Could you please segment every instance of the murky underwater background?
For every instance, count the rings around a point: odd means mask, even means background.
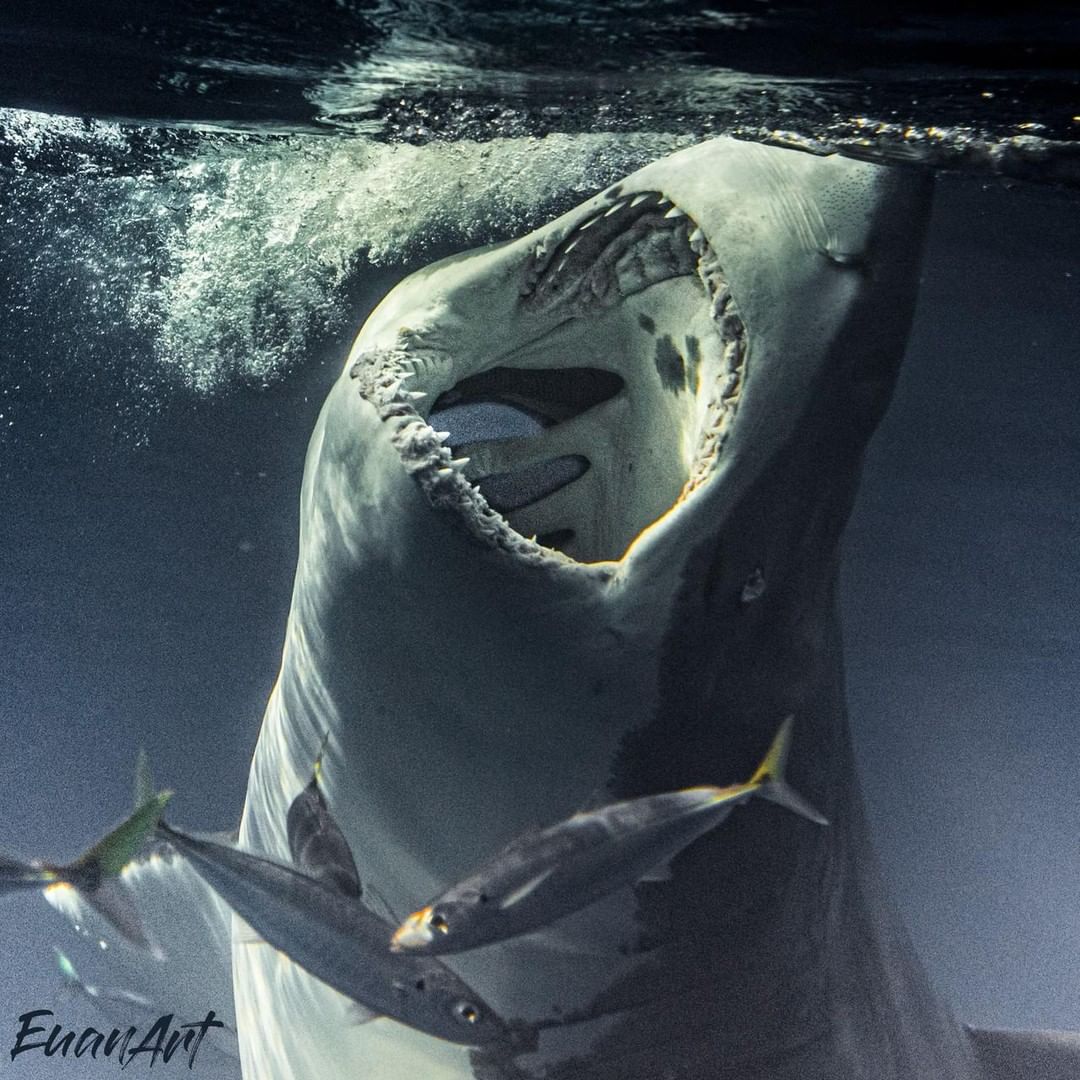
[[[176,788],[175,819],[198,830],[235,826],[262,709],[276,672],[291,587],[303,451],[318,408],[366,312],[402,274],[449,251],[521,234],[649,160],[713,134],[729,134],[941,169],[915,331],[893,407],[872,445],[860,500],[847,535],[843,595],[852,723],[884,869],[926,964],[961,1020],[987,1025],[1080,1028],[1080,813],[1078,809],[1080,544],[1080,222],[1076,50],[1080,27],[1047,4],[1007,18],[912,5],[893,20],[796,4],[614,4],[286,3],[144,6],[10,3],[0,15],[0,719],[0,851],[66,860],[127,811],[134,751],[145,744],[161,781]],[[0,913],[0,1059],[6,1058],[19,1012],[50,1007],[67,1023],[104,1022],[62,991],[51,948],[61,944],[89,982],[110,983],[109,957],[34,896],[6,898]],[[24,1057],[10,1067],[28,1077],[76,1076],[81,1065]],[[206,1077],[231,1069],[208,1058],[195,1066]]]

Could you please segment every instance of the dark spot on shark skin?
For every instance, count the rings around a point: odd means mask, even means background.
[[[662,385],[666,389],[674,392],[686,388],[686,370],[684,361],[675,346],[669,334],[657,339],[655,363]]]
[[[655,333],[656,326],[654,320],[649,316],[641,312],[638,316],[638,321],[643,330],[649,333]]]

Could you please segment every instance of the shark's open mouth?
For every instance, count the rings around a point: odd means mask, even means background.
[[[624,194],[616,187],[604,203],[568,231],[552,228],[531,246],[518,275],[517,316],[538,323],[536,337],[503,353],[465,362],[440,344],[438,326],[419,332],[401,329],[398,349],[362,352],[351,370],[363,393],[379,409],[406,467],[436,505],[455,506],[475,534],[490,543],[537,557],[564,557],[581,562],[617,561],[641,532],[687,495],[711,473],[739,403],[746,361],[746,333],[718,259],[698,224],[657,190]]]

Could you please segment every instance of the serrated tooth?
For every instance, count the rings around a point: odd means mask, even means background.
[[[657,206],[661,208],[673,205],[672,200],[662,195],[659,199]]]
[[[451,462],[451,466],[459,471],[464,470],[471,460],[470,457],[455,458]]]
[[[434,435],[437,440],[441,442],[445,442],[449,438],[451,434],[449,431],[435,431]]]
[[[556,267],[554,272],[556,276],[561,274],[567,263],[568,259],[564,256],[560,261]]]
[[[626,206],[625,202],[621,201],[616,203],[605,212],[603,216],[607,217],[612,215]]]
[[[567,245],[565,249],[565,253],[568,254],[574,249],[580,241],[581,237],[579,236],[572,241]]]
[[[425,392],[416,390],[404,391],[404,396],[409,399],[414,401],[424,399],[429,395]]]
[[[601,215],[590,219],[578,227],[577,231],[580,232],[585,230],[595,225],[598,220],[599,222]]]
[[[629,205],[632,208],[637,206],[651,197],[651,193],[643,193],[635,196]]]
[[[705,238],[703,233],[700,227],[696,227],[690,234],[688,239],[691,244],[702,242]]]
[[[673,205],[670,210],[667,211],[664,216],[665,219],[679,219],[687,216],[685,211],[681,210],[678,206]]]
[[[455,476],[455,470],[450,467],[441,467],[436,470],[437,477],[443,478],[449,478]]]

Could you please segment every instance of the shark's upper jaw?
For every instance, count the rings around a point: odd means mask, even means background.
[[[455,337],[435,320],[419,333],[409,327],[399,332],[397,348],[359,353],[351,370],[390,425],[404,462],[435,502],[455,504],[484,538],[541,557],[561,552],[580,563],[619,560],[637,536],[710,473],[737,408],[746,360],[746,331],[709,241],[693,217],[657,190],[624,192],[618,187],[580,212],[510,247],[507,269],[516,280],[512,303],[521,333],[490,351],[446,349],[440,342]],[[453,417],[464,407],[480,404],[506,405],[532,418],[535,431],[529,435],[468,437],[435,429],[454,426]],[[438,296],[438,270],[430,282]],[[500,293],[509,283],[499,274]]]

